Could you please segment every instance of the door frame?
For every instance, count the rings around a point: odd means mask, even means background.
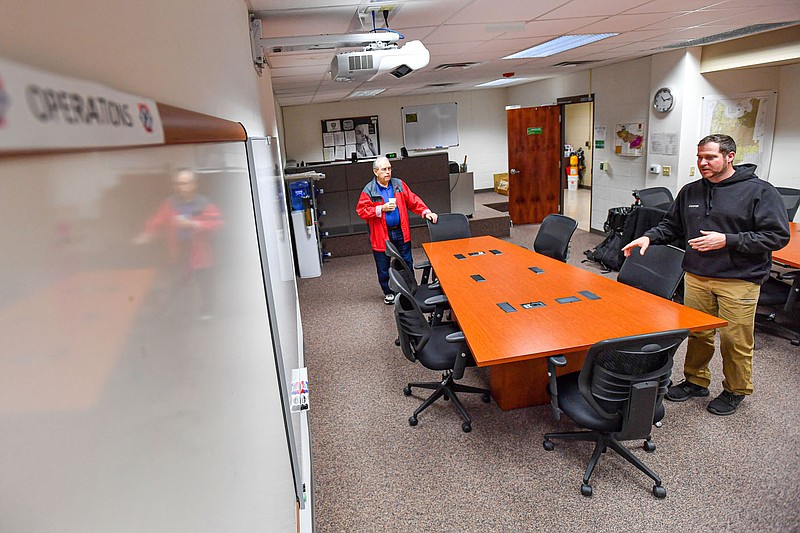
[[[557,98],[556,104],[561,106],[560,112],[562,117],[561,124],[562,156],[561,160],[564,161],[563,152],[563,144],[566,137],[566,120],[564,120],[566,113],[565,109],[566,105],[580,103],[593,103],[590,129],[591,133],[590,142],[592,149],[592,156],[594,156],[594,129],[595,119],[594,115],[596,106],[594,93]],[[563,166],[561,174],[561,178],[562,182],[560,196],[560,211],[563,215],[564,207],[564,192],[567,186],[566,170],[566,166]],[[590,231],[592,226],[591,222],[592,210],[591,208],[594,185],[594,176],[593,171],[589,169],[592,173],[592,186],[590,191],[589,225]]]

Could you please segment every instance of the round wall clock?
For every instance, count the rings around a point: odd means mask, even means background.
[[[675,102],[674,96],[669,88],[664,87],[657,90],[653,99],[653,106],[656,111],[663,112],[665,113],[671,111]]]

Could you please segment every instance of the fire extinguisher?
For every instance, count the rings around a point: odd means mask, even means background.
[[[568,176],[571,177],[578,177],[578,157],[573,151],[569,157]]]

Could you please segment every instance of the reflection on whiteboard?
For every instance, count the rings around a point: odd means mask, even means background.
[[[428,105],[401,107],[404,144],[407,150],[425,150],[445,148],[458,145],[457,103],[442,103]]]

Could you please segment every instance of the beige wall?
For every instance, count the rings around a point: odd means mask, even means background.
[[[565,144],[571,144],[575,150],[582,148],[584,152],[586,171],[585,169],[581,186],[590,187],[592,183],[591,179],[593,146],[592,139],[593,132],[592,128],[593,108],[592,102],[584,102],[582,103],[570,104],[565,106],[564,116],[565,126]]]

